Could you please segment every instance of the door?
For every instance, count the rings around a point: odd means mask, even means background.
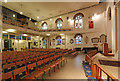
[[[4,49],[9,49],[9,40],[5,39],[4,42]]]
[[[28,42],[28,49],[31,49],[31,42]]]

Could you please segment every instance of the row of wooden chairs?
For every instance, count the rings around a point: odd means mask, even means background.
[[[25,65],[29,65],[30,64],[38,61],[43,60],[43,61],[45,64],[49,64],[50,62],[55,61],[63,56],[61,55],[56,55],[54,56],[53,56],[49,58],[42,59],[41,57],[31,58],[25,59],[27,60],[21,60],[19,61],[15,60],[17,61],[13,60],[12,59],[11,63],[7,64],[9,63],[5,63],[3,66],[3,72],[5,73],[9,71],[13,70],[17,67],[18,68],[21,66]],[[13,61],[14,61],[14,62],[13,63]]]
[[[27,66],[26,66],[19,68],[16,69],[12,71],[2,74],[2,78],[3,80],[10,79],[20,80],[21,79],[27,79],[25,80],[30,79],[36,79],[41,76],[42,76],[42,79],[44,79],[44,74],[49,71],[49,77],[51,74],[50,73],[50,69],[53,68],[54,68],[54,73],[55,71],[55,67],[57,66],[59,70],[60,63],[62,68],[63,61],[65,64],[65,60],[66,61],[68,60],[64,58],[60,58],[62,59],[57,60],[46,66],[42,68],[39,67],[39,65],[40,65],[44,62],[40,61],[36,62],[38,63],[33,63]]]
[[[50,53],[52,54],[42,55],[43,56],[38,55],[34,55],[28,56],[30,55],[26,56],[28,55],[25,56],[11,59],[4,60],[6,59],[2,60],[2,64],[4,65],[4,64],[13,62],[17,61],[26,60],[30,58],[33,59],[39,58],[40,59],[51,58],[49,57],[56,56],[61,57],[62,55],[63,54],[59,54],[55,55],[54,53]]]

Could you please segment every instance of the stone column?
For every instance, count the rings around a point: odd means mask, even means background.
[[[120,1],[118,4],[118,23],[117,21],[118,25],[117,28],[118,26],[118,36],[117,34],[118,38],[118,42],[117,40],[118,44],[118,57],[120,61]]]
[[[118,26],[117,30],[118,28],[118,36],[117,34],[118,38],[118,42],[117,40],[118,44],[118,52],[117,50],[118,58],[119,62],[120,60],[120,1],[118,4],[118,16],[117,14],[118,20],[117,19],[118,23],[117,21],[118,25],[117,28]],[[120,68],[119,66],[118,74],[118,78],[120,81]]]

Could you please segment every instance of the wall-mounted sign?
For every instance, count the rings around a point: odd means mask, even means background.
[[[3,39],[8,39],[8,34],[3,34],[3,38],[2,36]]]
[[[86,36],[84,40],[86,44],[87,44],[89,40],[90,39]]]
[[[93,28],[94,23],[92,22],[94,21],[89,21],[89,29]]]
[[[18,40],[21,40],[21,36],[16,36],[17,41]]]
[[[26,40],[26,36],[22,36],[22,39],[25,40]]]
[[[10,34],[9,39],[15,39],[15,35],[11,35]]]
[[[31,40],[31,37],[27,37],[27,40]]]
[[[72,39],[70,39],[70,44],[73,44],[74,42],[74,40]]]

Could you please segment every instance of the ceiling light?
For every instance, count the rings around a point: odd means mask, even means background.
[[[94,17],[93,15],[92,20],[94,20],[98,19],[100,15],[94,14]]]
[[[61,19],[61,16],[60,17]]]
[[[37,19],[39,19],[39,16],[37,16]]]
[[[2,31],[2,33],[8,33],[6,31]]]
[[[15,17],[15,14],[13,14],[13,17]]]
[[[50,34],[45,34],[48,36],[50,36]]]
[[[63,35],[65,34],[61,34],[59,35]]]
[[[37,25],[37,23],[34,24]]]
[[[9,29],[6,31],[11,32],[15,32],[17,30],[13,29]]]
[[[39,38],[39,36],[35,36],[38,38]]]
[[[71,19],[68,19],[68,21],[71,21]]]
[[[50,21],[52,20],[51,18]]]
[[[44,22],[43,20],[42,23]]]
[[[24,12],[20,12],[21,16],[23,13]]]
[[[28,19],[31,21],[31,18]]]
[[[29,36],[27,34],[23,34],[23,36]]]
[[[5,3],[7,3],[7,0],[4,0]]]

